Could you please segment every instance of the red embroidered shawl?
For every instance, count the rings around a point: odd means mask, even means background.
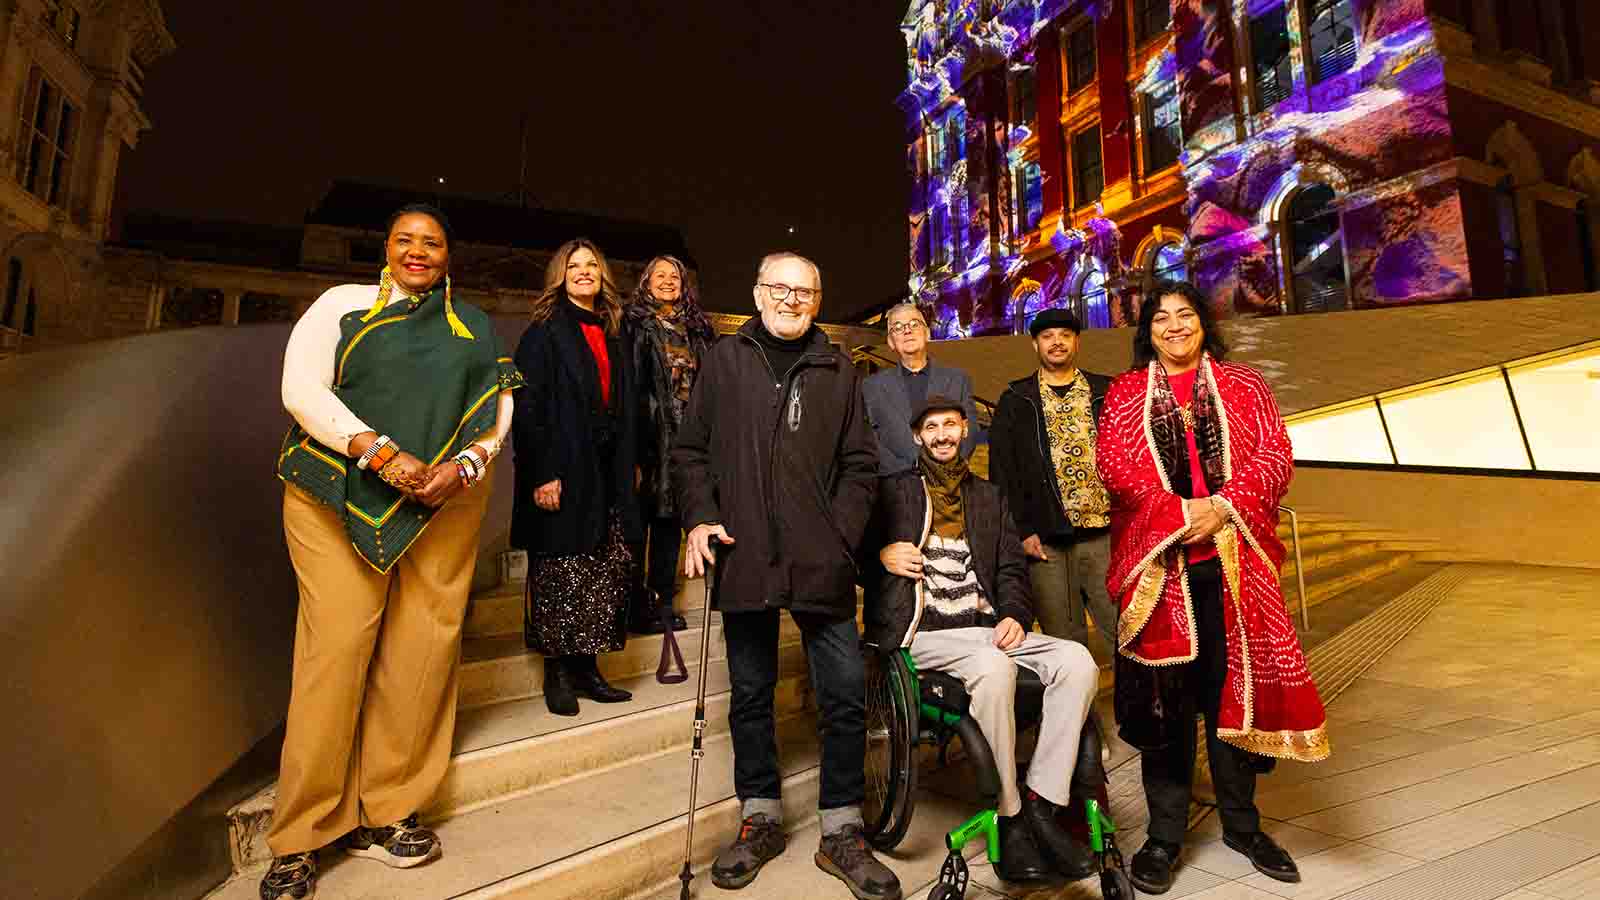
[[[1223,571],[1228,670],[1220,701],[1219,738],[1248,751],[1273,757],[1315,762],[1330,755],[1325,713],[1283,599],[1277,578],[1286,552],[1276,535],[1279,502],[1286,492],[1293,470],[1291,443],[1269,387],[1257,372],[1241,364],[1217,363],[1206,356],[1207,384],[1220,419],[1224,484],[1211,492],[1227,513],[1229,522],[1215,537]],[[1186,510],[1160,460],[1151,424],[1152,386],[1159,375],[1154,361],[1148,369],[1122,374],[1108,391],[1098,431],[1097,459],[1100,475],[1112,498],[1112,547],[1107,590],[1120,601],[1119,651],[1128,658],[1150,666],[1174,665],[1195,660],[1198,650],[1180,537],[1186,528]]]

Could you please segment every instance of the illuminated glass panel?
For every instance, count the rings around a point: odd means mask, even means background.
[[[1110,328],[1111,323],[1105,275],[1098,271],[1091,271],[1084,278],[1080,286],[1080,307],[1083,323],[1089,328]]]
[[[1020,196],[1022,200],[1021,217],[1022,231],[1027,232],[1037,229],[1043,216],[1042,177],[1040,166],[1037,162],[1028,162],[1019,169],[1019,179],[1021,186]]]
[[[1592,348],[1584,352],[1522,366],[1509,367],[1508,372],[1536,467],[1543,471],[1600,472],[1600,404],[1600,348]]]
[[[1296,460],[1381,464],[1393,463],[1377,406],[1369,401],[1362,405],[1292,422],[1287,425]]]
[[[1181,281],[1186,279],[1187,274],[1184,254],[1182,246],[1176,243],[1168,243],[1159,247],[1153,257],[1153,278],[1157,280],[1168,280]]]
[[[1357,56],[1356,41],[1356,24],[1350,0],[1315,0],[1310,11],[1311,23],[1309,28],[1312,59],[1315,71],[1314,79],[1319,82],[1343,73],[1353,66]]]
[[[1266,110],[1288,97],[1292,88],[1293,80],[1286,6],[1280,6],[1251,20],[1250,33],[1259,110]]]
[[[1399,464],[1406,465],[1516,469],[1530,468],[1505,381],[1498,371],[1382,400],[1383,412]]]

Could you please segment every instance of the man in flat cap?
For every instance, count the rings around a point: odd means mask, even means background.
[[[1015,523],[1001,490],[971,471],[962,448],[969,424],[960,399],[932,394],[914,412],[909,426],[919,453],[913,470],[884,478],[879,487],[878,512],[887,533],[879,559],[887,573],[867,601],[866,640],[880,649],[908,648],[918,671],[943,670],[960,679],[971,697],[969,712],[990,744],[1000,781],[999,824],[1002,849],[999,872],[1008,882],[1050,878],[1051,871],[1081,879],[1095,870],[1091,852],[1055,823],[1057,809],[1069,804],[1080,736],[1097,690],[1098,672],[1092,656],[1082,644],[1030,632],[1034,614],[1025,561]],[[1015,758],[1015,684],[1019,666],[1037,673],[1045,688],[1038,742],[1024,783],[1019,783]]]
[[[1012,382],[1001,395],[990,431],[990,472],[1005,494],[1023,540],[1040,627],[1046,634],[1088,644],[1085,608],[1114,657],[1116,649],[1117,606],[1107,594],[1106,580],[1109,555],[1109,496],[1096,471],[1096,425],[1111,377],[1079,370],[1076,363],[1081,325],[1068,309],[1048,309],[1037,316],[1029,325],[1040,368],[1034,373]]]

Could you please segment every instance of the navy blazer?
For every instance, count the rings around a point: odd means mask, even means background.
[[[910,422],[913,412],[901,367],[897,365],[869,377],[863,382],[862,389],[867,415],[877,439],[880,475],[891,475],[914,468],[920,451],[913,439]],[[968,457],[974,448],[978,429],[971,377],[964,371],[929,361],[927,396],[944,395],[962,404],[969,424],[969,432],[961,450]]]

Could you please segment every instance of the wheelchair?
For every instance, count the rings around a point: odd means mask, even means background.
[[[1001,861],[997,810],[1000,782],[992,751],[976,722],[967,715],[970,699],[960,679],[941,671],[918,672],[906,648],[887,653],[865,644],[867,757],[864,837],[878,850],[891,851],[905,837],[914,811],[919,745],[937,748],[941,763],[946,761],[950,738],[958,736],[976,771],[979,793],[986,807],[945,835],[949,852],[928,900],[962,900],[970,876],[962,851],[967,842],[982,836],[990,863]],[[1095,857],[1104,900],[1132,900],[1137,897],[1114,839],[1115,827],[1103,798],[1107,779],[1102,760],[1102,727],[1092,710],[1080,741],[1073,781],[1073,799],[1082,798],[1089,846]],[[1037,725],[1041,719],[1044,685],[1033,671],[1018,666],[1015,708],[1018,734]]]

